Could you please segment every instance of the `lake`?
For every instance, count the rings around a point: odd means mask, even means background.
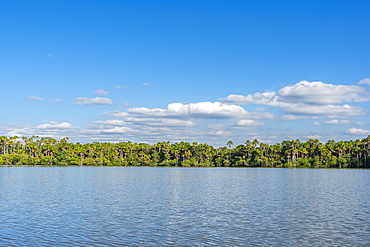
[[[52,245],[95,246],[119,245],[146,246],[205,246],[217,245],[226,246],[263,246],[267,245],[304,246],[370,246],[370,170],[288,169],[260,168],[171,168],[129,167],[0,167],[0,245],[11,246],[48,246]]]

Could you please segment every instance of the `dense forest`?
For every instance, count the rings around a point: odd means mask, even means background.
[[[97,142],[82,144],[78,143],[74,144],[68,142],[68,137],[60,140],[35,136],[29,137],[10,137],[0,136],[0,165],[55,165],[62,166],[66,165],[143,166],[222,167],[282,167],[329,168],[370,168],[369,152],[370,136],[361,140],[336,142],[332,140],[322,144],[319,140],[308,139],[305,143],[298,140],[285,141],[271,145],[261,143],[257,140],[248,141],[235,147],[231,140],[223,147],[215,148],[205,143],[203,144],[183,142],[178,143],[162,142],[152,145],[141,143],[122,142],[113,144],[105,142],[101,143]]]

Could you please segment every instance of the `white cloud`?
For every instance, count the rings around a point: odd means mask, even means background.
[[[199,102],[197,103],[184,104],[178,103],[172,103],[168,105],[167,109],[157,108],[152,109],[144,107],[129,108],[126,112],[115,111],[108,113],[104,113],[105,116],[112,117],[127,117],[128,115],[137,117],[154,118],[186,118],[221,119],[238,119],[242,118],[261,119],[271,119],[275,117],[272,113],[266,112],[261,113],[257,112],[250,113],[243,108],[239,106],[235,105],[223,104],[219,102]]]
[[[98,97],[92,98],[78,97],[76,100],[75,105],[110,105],[114,104],[112,100],[108,98],[104,98]]]
[[[366,124],[367,119],[356,118],[360,122],[354,123],[349,121],[349,117],[366,115],[365,109],[354,103],[362,101],[369,95],[367,89],[358,85],[352,86],[335,85],[318,82],[301,82],[294,85],[287,86],[275,92],[256,93],[245,96],[241,95],[230,95],[220,102],[199,102],[187,104],[177,103],[172,103],[162,108],[135,107],[127,108],[115,108],[122,109],[103,113],[104,118],[82,127],[73,126],[71,123],[65,122],[60,123],[54,122],[43,123],[36,126],[30,126],[10,125],[0,129],[1,134],[9,135],[28,136],[34,135],[55,137],[70,137],[70,139],[82,142],[101,141],[117,142],[122,141],[148,142],[153,143],[160,141],[189,141],[206,142],[211,145],[219,143],[225,144],[228,140],[232,140],[236,143],[244,143],[246,139],[255,138],[266,143],[275,140],[280,143],[281,138],[296,139],[309,138],[316,139],[327,138],[335,133],[339,139],[347,138],[347,134],[365,134],[370,131],[353,128],[346,131],[345,125],[360,127]],[[86,105],[107,106],[115,103],[110,99],[101,97],[90,98],[80,97],[75,100],[75,105]],[[321,132],[299,132],[299,128],[308,131],[319,125],[338,125],[334,128],[325,128],[332,132],[327,135]],[[296,125],[280,121],[274,122],[270,120],[297,120],[301,119]],[[256,106],[244,107],[237,104],[261,104]],[[330,94],[330,90],[337,94],[342,95],[344,99]],[[31,97],[35,100],[46,100],[36,96]],[[129,107],[130,103],[126,102],[121,107]],[[308,126],[306,122],[314,122],[313,126]],[[284,134],[271,134],[279,131]],[[260,132],[247,134],[251,131]],[[313,93],[322,95],[316,97]],[[127,85],[125,89],[131,89]],[[315,121],[303,119],[315,119]],[[295,130],[298,133],[290,133]],[[274,115],[277,111],[279,116]],[[59,101],[51,98],[49,100]],[[348,95],[343,94],[348,91]],[[311,89],[314,93],[309,92]]]
[[[38,96],[32,96],[32,95],[27,98],[29,99],[33,99],[39,101],[45,101],[47,100]]]
[[[231,104],[245,105],[248,104],[259,104],[275,106],[279,106],[279,102],[276,102],[277,97],[275,92],[268,92],[260,93],[258,92],[254,94],[250,94],[246,96],[242,95],[231,94],[225,98],[220,98],[219,101]]]
[[[56,56],[53,54],[49,54],[47,55],[49,58],[54,57]]]
[[[312,117],[316,117],[339,118],[346,118],[350,117],[355,116],[365,115],[364,109],[361,107],[351,106],[347,104],[340,106],[336,105],[332,105],[308,106],[307,105],[303,106],[291,106],[284,108],[285,113],[301,116]]]
[[[370,85],[370,78],[365,78],[363,79],[358,82],[359,85],[364,84]]]
[[[356,122],[357,125],[363,125],[361,126],[366,125],[367,125],[367,123],[361,122]]]
[[[142,83],[141,85],[147,86],[151,84],[148,83]]]
[[[66,122],[60,123],[52,121],[48,122],[50,123],[40,125],[35,128],[44,129],[62,129],[71,128],[72,126],[72,125]]]
[[[326,121],[325,124],[335,125],[342,124],[348,124],[352,123],[348,120],[342,120],[332,119],[334,120]]]
[[[347,134],[360,135],[366,135],[370,134],[370,131],[368,130],[359,129],[355,128],[350,128],[352,129],[347,129],[346,132]]]
[[[95,121],[94,124],[112,125],[113,126],[122,126],[127,124],[125,122],[121,120],[113,119],[114,120],[99,121]]]
[[[129,114],[127,112],[123,112],[118,110],[111,112],[105,112],[104,111],[103,116],[107,117],[118,118],[124,118],[128,116]]]
[[[282,118],[282,120],[289,120],[287,121],[296,120],[308,118],[305,116],[297,116],[289,114],[285,115],[283,115]]]
[[[60,123],[52,121],[48,122],[50,123],[43,124],[36,126],[27,126],[15,124],[8,124],[4,129],[8,132],[2,133],[8,136],[29,136],[36,135],[42,137],[46,137],[61,138],[65,137],[76,136],[80,128],[72,125],[67,122]]]
[[[215,143],[226,138],[234,137],[236,139],[243,137],[237,133],[242,128],[262,126],[265,124],[257,120],[264,119],[272,119],[276,116],[269,112],[249,112],[237,105],[223,104],[219,102],[200,102],[191,104],[171,103],[165,108],[156,108],[152,109],[144,107],[140,107],[130,108],[124,111],[103,112],[103,116],[118,119],[125,119],[122,126],[107,127],[107,124],[99,123],[106,134],[116,135],[139,136],[144,140],[150,142],[155,140],[162,141],[168,139],[182,141],[180,140],[197,141],[204,140],[208,143]],[[95,130],[94,135],[98,135],[97,132],[99,130],[97,121],[92,128]],[[206,124],[210,122],[215,124]]]
[[[274,119],[275,117],[276,116],[272,113],[268,112],[261,112],[263,113],[257,112],[247,112],[247,114],[243,117],[245,118],[258,119],[262,120],[260,119]]]
[[[130,122],[136,124],[146,125],[155,126],[191,126],[195,124],[191,121],[178,119],[160,118],[136,118],[126,117],[125,120],[126,122]]]
[[[95,91],[94,94],[101,95],[106,95],[110,93],[102,89],[98,89],[100,90]]]
[[[121,134],[130,134],[131,131],[132,133],[132,129],[131,129],[127,127],[116,127],[109,129],[105,129],[100,132],[104,133]]]
[[[55,102],[62,102],[64,100],[57,98],[52,100]]]
[[[320,126],[324,124],[327,125],[356,125],[354,124],[359,125],[366,125],[366,123],[360,122],[358,122],[354,123],[348,120],[342,120],[335,119],[327,121],[320,123],[321,122],[316,122],[315,121],[314,126]]]
[[[126,122],[122,124],[118,125],[113,125],[108,123],[100,122],[94,122],[94,124],[87,129],[83,129],[83,134],[85,134],[96,140],[106,140],[125,141],[134,139],[138,142],[144,142],[154,143],[160,141],[166,140],[179,141],[184,140],[188,140],[199,141],[199,137],[203,135],[203,136],[208,134],[208,132],[201,132],[198,130],[192,128],[192,126],[183,126],[181,125],[168,123],[172,119],[162,119],[162,123],[155,120],[151,123],[149,121],[145,123],[141,124],[134,122]]]
[[[274,138],[267,137],[270,139],[261,138],[257,138],[257,140],[261,143],[269,144],[273,144],[274,141],[273,140]]]
[[[216,130],[223,130],[230,127],[230,125],[214,124],[211,124],[207,125],[208,130],[209,129]]]
[[[114,87],[116,88],[122,88],[122,86],[121,85],[117,85],[117,86]]]
[[[287,86],[279,90],[277,94],[280,101],[293,103],[297,102],[316,105],[319,104],[325,105],[338,104],[344,102],[361,102],[370,100],[368,97],[364,97],[364,93],[368,94],[367,89],[359,86],[353,85],[340,85],[328,84],[318,81],[314,82],[302,81],[298,83],[290,86]]]
[[[314,135],[306,134],[308,135],[304,135],[301,137],[308,139],[319,139],[319,141],[322,137],[322,135]]]
[[[255,126],[264,125],[264,123],[263,122],[259,122],[254,120],[248,119],[241,119],[243,120],[239,120],[237,123],[238,126]]]
[[[241,105],[246,104],[259,104],[282,108],[283,112],[289,116],[282,117],[283,119],[290,120],[300,119],[304,117],[311,118],[319,117],[338,118],[344,118],[354,116],[365,115],[363,107],[351,106],[347,104],[341,105],[337,105],[346,102],[363,102],[370,101],[369,92],[366,88],[355,85],[340,85],[328,84],[321,82],[314,82],[302,81],[296,84],[287,86],[281,89],[277,92],[269,92],[250,94],[246,96],[232,94],[224,98],[218,99],[222,102]]]

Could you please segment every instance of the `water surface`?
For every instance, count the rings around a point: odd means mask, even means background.
[[[162,245],[185,246],[213,245],[254,246],[262,245],[311,246],[370,246],[370,170],[283,169],[233,168],[133,168],[111,167],[0,167],[0,245],[29,246],[71,245],[75,246],[140,245]]]

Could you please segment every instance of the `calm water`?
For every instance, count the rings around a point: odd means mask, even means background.
[[[107,167],[0,167],[0,245],[9,246],[48,246],[53,245],[74,246],[161,245],[186,246],[211,245],[256,246],[260,245],[317,246],[370,246],[370,171],[362,170],[263,169],[201,168],[129,168]]]

